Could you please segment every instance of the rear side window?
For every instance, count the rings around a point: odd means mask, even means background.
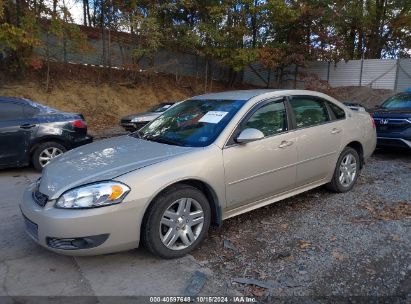
[[[345,117],[345,111],[333,103],[329,102],[328,103],[328,104],[334,115],[337,120],[344,119]]]
[[[31,118],[40,112],[40,109],[29,105],[24,105],[24,113],[27,118]]]
[[[243,126],[242,129],[250,128],[254,128],[260,130],[266,137],[271,136],[275,134],[287,131],[287,116],[285,108],[284,102],[275,101],[277,102],[271,102],[262,106],[254,112]]]
[[[10,102],[0,102],[0,120],[15,120],[24,119],[24,116],[23,107],[21,104]]]
[[[294,112],[297,128],[307,127],[317,125],[326,122],[330,120],[326,106],[324,102],[320,100],[313,98],[302,96],[297,96],[290,99],[290,104]]]

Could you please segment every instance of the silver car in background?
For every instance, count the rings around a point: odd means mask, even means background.
[[[140,129],[147,124],[158,117],[175,104],[175,102],[164,102],[153,107],[146,112],[139,113],[126,116],[121,118],[120,125],[127,131],[132,132],[136,131]]]
[[[93,255],[137,248],[141,242],[153,253],[164,258],[180,257],[198,247],[206,235],[210,225],[221,225],[223,220],[323,185],[336,192],[347,192],[353,187],[366,160],[374,151],[376,144],[375,124],[367,112],[355,112],[329,96],[316,92],[300,90],[250,90],[209,94],[193,97],[175,106],[136,133],[93,143],[68,152],[52,161],[45,169],[40,180],[29,187],[25,193],[21,206],[28,234],[42,246],[59,253],[77,255]]]

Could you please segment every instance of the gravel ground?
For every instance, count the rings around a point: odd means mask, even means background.
[[[256,296],[261,302],[272,302],[277,297],[300,296],[320,297],[327,296],[390,296],[389,301],[396,300],[400,302],[411,302],[411,154],[406,152],[400,153],[377,151],[362,171],[356,186],[351,192],[344,194],[331,193],[324,188],[318,188],[303,194],[225,221],[222,227],[212,229],[202,247],[194,252],[194,257],[212,270],[219,285],[229,289],[234,288],[245,295]]]

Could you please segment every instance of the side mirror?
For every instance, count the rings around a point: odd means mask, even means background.
[[[239,143],[246,143],[258,140],[264,138],[264,134],[260,131],[258,129],[252,128],[247,128],[242,131],[236,139],[236,142]]]

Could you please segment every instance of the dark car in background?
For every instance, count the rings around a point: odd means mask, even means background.
[[[377,147],[391,147],[411,149],[411,91],[407,91],[402,93],[399,93],[389,98],[378,107],[370,110],[376,124],[377,130]]]
[[[31,163],[39,171],[55,157],[72,148],[92,142],[92,137],[87,135],[87,125],[84,118],[81,114],[62,112],[26,99],[4,97],[0,97],[0,168],[25,166]]]
[[[139,113],[126,116],[121,119],[120,125],[127,131],[133,132],[138,130],[153,120],[158,117],[168,109],[176,103],[174,102],[164,102],[153,107],[146,112]]]

